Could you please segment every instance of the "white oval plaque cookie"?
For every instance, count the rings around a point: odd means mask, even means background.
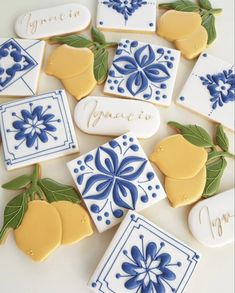
[[[18,36],[22,38],[33,39],[38,39],[47,38],[53,36],[67,34],[69,33],[82,31],[88,27],[91,21],[91,15],[89,11],[85,6],[74,3],[63,5],[44,9],[36,10],[26,13],[18,17],[16,21],[15,27],[15,31]]]
[[[213,247],[221,246],[234,241],[234,189],[232,189],[215,196],[202,201],[196,204],[191,210],[189,214],[188,221],[189,227],[192,233],[197,240],[206,246]]]
[[[77,126],[83,131],[90,134],[116,136],[118,136],[129,131],[133,132],[138,138],[146,138],[150,137],[156,133],[160,125],[160,115],[158,109],[153,105],[146,102],[108,97],[104,97],[88,96],[77,104],[74,115]]]

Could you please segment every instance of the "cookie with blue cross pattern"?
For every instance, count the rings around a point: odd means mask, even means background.
[[[136,137],[131,133],[127,133],[87,153],[68,163],[69,169],[80,193],[98,230],[102,232],[119,223],[122,219],[128,210],[141,210],[157,202],[166,196],[163,188],[156,174],[153,169]]]

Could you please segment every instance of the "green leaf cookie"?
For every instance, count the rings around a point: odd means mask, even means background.
[[[189,12],[194,12],[199,10],[201,8],[197,4],[191,1],[185,0],[179,0],[174,2],[168,3],[159,4],[159,8],[168,9],[173,9],[178,11]]]
[[[199,0],[199,4],[201,8],[208,10],[212,9],[212,6],[209,0]]]
[[[31,176],[26,175],[22,175],[14,179],[9,182],[2,185],[2,188],[9,190],[17,190],[25,188],[28,185],[32,182]]]
[[[216,130],[216,142],[223,151],[227,152],[229,149],[229,141],[227,135],[226,135],[222,126],[223,125],[219,125]]]
[[[100,84],[104,82],[107,76],[108,72],[108,53],[106,49],[100,49],[96,54],[95,52],[94,69],[94,74],[98,84]]]
[[[106,39],[104,34],[99,30],[96,27],[92,27],[91,33],[93,41],[97,42],[102,45],[106,44]]]
[[[202,24],[205,28],[207,31],[208,35],[208,39],[207,44],[211,44],[216,38],[216,34],[215,21],[215,16],[211,13],[203,15],[202,16]]]

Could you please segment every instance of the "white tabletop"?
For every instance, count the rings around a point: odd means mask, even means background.
[[[90,293],[86,284],[108,246],[117,228],[117,226],[101,234],[96,231],[92,236],[74,245],[59,248],[44,263],[34,263],[17,248],[11,232],[5,244],[0,247],[0,293]],[[233,281],[234,271],[233,261],[234,257],[234,245],[230,244],[220,248],[208,248],[203,246],[192,237],[187,225],[187,218],[190,206],[176,209],[170,208],[167,198],[142,212],[144,216],[198,251],[202,253],[202,259],[196,271],[185,290],[186,293],[234,293]],[[234,37],[233,0],[213,0],[213,5],[224,9],[222,15],[216,17],[217,35],[217,41],[207,50],[212,54],[229,62],[233,62],[234,44]],[[156,135],[149,139],[140,141],[147,155],[152,152],[155,144],[165,137],[173,132],[165,123],[170,120],[175,120],[187,124],[198,124],[206,128],[211,134],[214,129],[214,124],[190,112],[179,107],[173,103],[169,108],[159,108],[162,120],[160,129]],[[0,37],[14,37],[14,22],[17,16],[26,11],[66,3],[66,0],[42,0],[38,1],[28,0],[17,1],[13,0],[0,0],[1,13],[0,22]],[[41,164],[44,177],[50,177],[65,184],[73,185],[73,181],[64,163],[76,158],[77,154],[54,160],[48,161]],[[155,35],[112,33],[106,33],[107,39],[111,41],[117,41],[123,36],[155,44],[172,47],[172,44]],[[111,138],[84,134],[76,127],[77,136],[82,154],[108,141]],[[187,61],[182,58],[179,67],[174,92],[175,100],[194,65],[195,61]],[[32,171],[31,167],[9,172],[4,168],[2,146],[0,141],[0,185],[19,175]],[[60,82],[42,72],[39,84],[39,94],[62,87]],[[228,159],[228,166],[223,177],[220,191],[224,191],[233,187],[233,161]],[[0,225],[2,224],[4,208],[6,204],[15,194],[0,188]],[[86,5],[92,13],[94,21],[96,10],[96,0],[75,0],[75,2]],[[103,86],[97,86],[93,94],[102,95]],[[73,97],[69,96],[70,105],[73,112],[76,101]],[[231,145],[234,151],[233,133],[227,132]],[[48,44],[44,63],[46,63],[47,57],[51,49]],[[0,104],[10,99],[0,98]],[[163,178],[156,168],[156,170],[162,180]]]

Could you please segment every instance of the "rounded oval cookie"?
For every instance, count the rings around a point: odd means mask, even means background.
[[[169,177],[177,179],[185,179],[194,177],[202,168],[205,164],[207,160],[207,153],[205,149],[194,145],[188,142],[182,135],[178,134],[167,137],[163,140],[156,146],[155,150],[149,159],[158,166],[162,173]]]
[[[182,206],[191,204],[197,201],[201,198],[206,182],[206,167],[204,166],[199,172],[196,176],[193,177],[188,179],[175,179],[167,177],[165,179],[165,190],[168,198],[174,208],[176,208]]]
[[[71,244],[79,241],[90,235],[94,234],[93,233],[89,216],[85,209],[80,205],[67,201],[56,201],[58,202],[53,202],[51,203],[57,210],[60,215],[62,223],[62,238],[61,243],[64,244]]]
[[[62,230],[62,226],[60,217],[55,207],[45,201],[39,200],[35,200],[28,203],[28,208],[25,214],[21,224],[14,232],[15,240],[18,247],[25,253],[35,261],[42,261],[51,253],[61,244]]]
[[[199,14],[198,13],[190,12],[174,11],[176,10],[170,10],[168,11],[162,15],[158,21],[158,25],[157,34],[162,37],[170,41],[174,41],[178,39],[183,38],[191,34],[199,28],[201,24],[202,20]]]
[[[87,7],[74,3],[70,3],[72,4],[68,4],[37,10],[31,11],[23,14],[18,17],[15,24],[15,31],[18,36],[22,38],[31,39],[36,39],[47,38],[53,36],[67,34],[81,31],[87,28],[91,21],[91,16],[90,12]]]
[[[160,124],[160,115],[158,109],[151,104],[146,102],[123,99],[108,97],[102,97],[90,96],[85,98],[77,104],[74,114],[74,118],[77,125],[81,130],[87,133],[99,135],[105,135],[118,136],[131,130],[138,138],[148,138],[155,134],[159,128]]]

